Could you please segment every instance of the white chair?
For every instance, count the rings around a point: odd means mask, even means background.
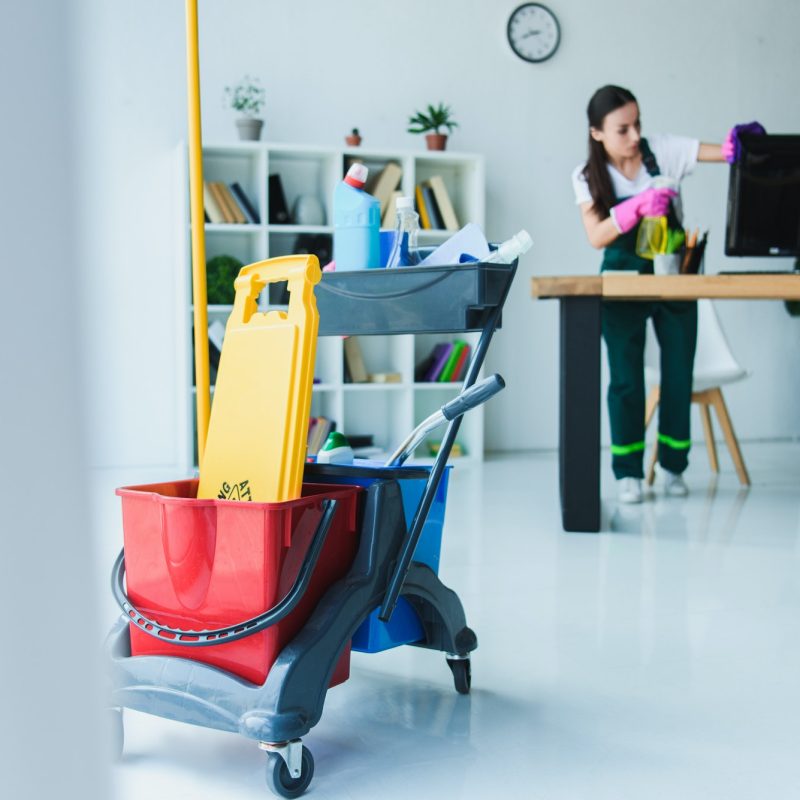
[[[720,387],[749,376],[750,372],[739,365],[731,351],[711,300],[701,298],[698,302],[698,323],[697,344],[694,364],[692,402],[698,404],[711,468],[713,472],[718,473],[719,467],[709,407],[714,407],[740,482],[743,486],[750,486],[750,481]],[[648,320],[645,356],[645,377],[647,384],[652,386],[647,398],[645,417],[645,430],[649,425],[659,404],[660,394],[659,348],[652,323]],[[647,482],[650,486],[654,482],[658,448],[656,440],[647,472]]]

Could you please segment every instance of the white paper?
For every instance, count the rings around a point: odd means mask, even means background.
[[[490,252],[489,245],[481,228],[476,223],[468,223],[420,262],[419,266],[433,266],[459,264],[462,254],[468,254],[479,260],[486,258]]]

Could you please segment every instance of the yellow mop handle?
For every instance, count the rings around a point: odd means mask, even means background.
[[[189,142],[190,198],[194,323],[194,338],[198,463],[202,463],[208,430],[210,411],[210,394],[205,243],[203,191],[202,149],[197,0],[186,0],[187,84]]]

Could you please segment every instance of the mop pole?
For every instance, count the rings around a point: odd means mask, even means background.
[[[203,192],[202,149],[197,0],[186,0],[187,86],[189,146],[190,207],[194,325],[194,338],[198,463],[202,464],[210,416],[210,393],[205,242]]]

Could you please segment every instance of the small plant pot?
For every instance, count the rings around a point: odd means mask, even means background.
[[[349,135],[345,137],[345,141],[348,146],[355,147],[359,146],[361,144],[362,138],[360,135]]]
[[[247,117],[243,117],[236,120],[236,124],[240,140],[251,141],[256,141],[260,139],[263,125],[263,120]]]
[[[442,151],[446,149],[446,145],[448,137],[447,134],[432,133],[425,136],[428,150]]]

